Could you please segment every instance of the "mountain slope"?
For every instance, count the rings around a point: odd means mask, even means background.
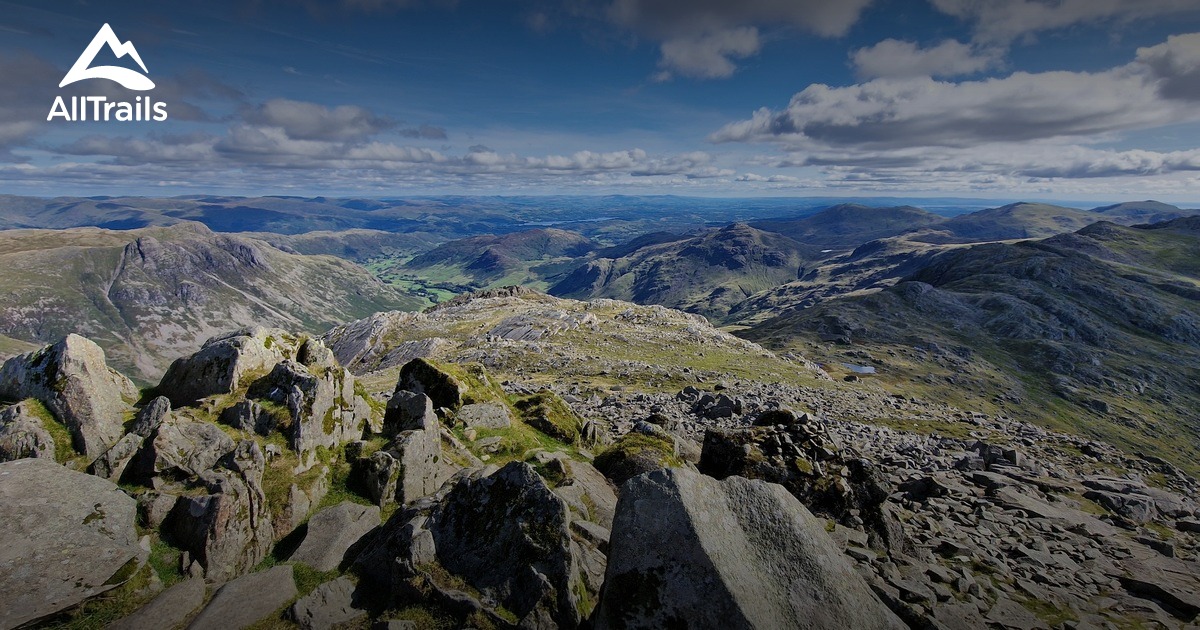
[[[584,256],[596,249],[596,244],[588,238],[573,232],[558,229],[549,228],[529,230],[501,235],[485,235],[448,242],[415,257],[403,265],[405,272],[438,277],[460,277],[473,287],[481,288],[494,284],[512,284],[528,276],[536,263],[549,263]],[[511,277],[512,281],[504,282]]]
[[[1200,219],[1190,218],[1135,229],[1102,222],[1070,234],[1015,244],[987,244],[941,253],[896,286],[869,295],[846,297],[772,318],[745,332],[747,338],[780,348],[807,339],[843,340],[864,351],[886,350],[893,358],[876,363],[902,379],[908,377],[967,399],[984,399],[1007,412],[1059,424],[1138,449],[1172,452],[1177,459],[1200,456],[1200,263]]]
[[[827,248],[852,248],[866,242],[897,235],[944,222],[945,218],[911,206],[891,207],[872,207],[856,204],[839,204],[814,215],[796,219],[778,219],[750,222],[751,226],[761,230],[779,233],[805,244]]]
[[[659,304],[720,319],[748,295],[797,279],[804,261],[816,256],[815,249],[778,234],[762,231],[740,222],[684,240],[650,245],[616,259],[602,258],[579,267],[548,290],[551,295],[581,299],[600,297],[625,300],[643,304]]]
[[[3,292],[0,296],[0,333],[28,342],[48,343],[72,331],[90,337],[104,348],[115,365],[144,380],[155,378],[173,360],[215,334],[249,324],[280,326],[312,332],[381,310],[415,308],[421,303],[380,283],[362,268],[334,257],[287,254],[260,241],[214,234],[200,224],[188,223],[170,227],[118,232],[89,228],[54,231],[0,231],[0,266],[6,270]]]

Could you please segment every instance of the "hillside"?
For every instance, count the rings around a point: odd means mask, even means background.
[[[1132,228],[1101,222],[1071,234],[1014,244],[987,244],[940,253],[892,287],[866,295],[852,295],[774,317],[741,334],[777,349],[821,340],[848,342],[848,346],[826,348],[827,360],[855,363],[867,356],[899,387],[948,400],[968,401],[1154,453],[1190,466],[1200,453],[1200,279],[1200,235],[1193,217],[1153,226]]]
[[[658,304],[697,313],[719,320],[749,295],[794,280],[802,275],[804,262],[819,255],[815,249],[781,235],[756,229],[745,224],[735,223],[685,240],[647,245],[616,259],[603,258],[592,261],[576,269],[547,291],[552,295],[582,299],[600,297],[625,300],[643,304]]]
[[[776,219],[751,222],[751,226],[761,230],[778,233],[805,244],[825,248],[840,249],[853,248],[866,242],[897,235],[944,222],[945,218],[911,206],[891,207],[870,207],[857,204],[839,204],[813,215],[797,219]]]
[[[185,223],[174,226],[120,232],[88,228],[55,231],[19,230],[0,232],[0,264],[5,270],[5,290],[0,297],[0,333],[27,342],[46,343],[72,332],[88,335],[107,350],[114,364],[143,380],[159,374],[169,362],[218,332],[253,323],[277,325],[313,332],[381,310],[416,308],[421,302],[382,284],[360,267],[334,257],[288,254],[257,240],[214,234],[201,224]]]

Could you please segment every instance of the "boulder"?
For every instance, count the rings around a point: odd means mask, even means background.
[[[141,552],[136,527],[136,502],[110,481],[72,470],[45,459],[23,459],[0,464],[0,627],[12,628],[67,609],[123,583],[137,571]]]
[[[130,380],[107,366],[104,351],[93,342],[78,335],[71,334],[58,343],[34,352],[10,358],[0,368],[0,399],[19,400],[34,398],[42,402],[53,415],[71,431],[74,449],[93,459],[111,447],[124,433],[124,425],[132,403],[138,399],[138,390]]]
[[[293,554],[289,560],[305,563],[320,572],[327,572],[339,568],[348,549],[360,539],[380,524],[380,509],[375,506],[365,506],[349,502],[344,502],[320,511],[313,515],[307,526],[307,532],[301,544]]]
[[[576,588],[582,578],[574,558],[567,505],[527,463],[513,462],[489,474],[487,470],[460,474],[457,481],[392,518],[356,564],[359,573],[375,592],[390,593],[393,603],[429,598],[438,605],[458,615],[460,625],[469,616],[482,613],[495,626],[533,628],[577,627],[581,620]],[[498,605],[516,617],[515,621],[499,614]],[[439,570],[428,570],[435,562]]]
[[[458,411],[455,418],[469,428],[502,429],[511,427],[512,417],[507,407],[499,403],[488,402],[463,405]]]
[[[384,434],[390,436],[409,430],[424,429],[437,419],[431,399],[424,394],[397,389],[387,403],[384,419]]]
[[[267,554],[274,540],[270,511],[261,486],[265,463],[261,450],[255,442],[247,440],[240,443],[235,450],[222,459],[220,468],[200,473],[193,483],[199,492],[180,497],[163,525],[177,543],[202,565],[209,580],[219,582],[241,574],[258,564]]]
[[[291,565],[280,565],[263,572],[246,575],[227,583],[218,590],[209,603],[189,626],[189,630],[239,630],[266,618],[294,598],[297,592]]]
[[[291,336],[281,330],[258,327],[250,327],[212,338],[205,342],[199,351],[188,357],[178,359],[172,363],[157,388],[175,406],[188,405],[208,396],[231,393],[245,384],[244,376],[264,373],[277,363],[292,356],[295,350]]]
[[[467,388],[451,375],[422,358],[416,358],[405,364],[401,369],[395,390],[426,394],[432,401],[435,408],[445,408],[456,410],[463,404],[463,397],[467,392]]]
[[[247,399],[241,400],[226,408],[220,415],[220,422],[236,429],[256,433],[263,436],[268,435],[282,424],[290,424],[290,415],[286,415],[281,418],[269,410],[257,401]]]
[[[165,475],[181,479],[200,474],[213,468],[221,458],[235,449],[236,445],[231,437],[214,424],[207,422],[200,422],[179,418],[164,422],[146,439],[145,446],[138,457],[137,470],[140,478],[145,479]]]
[[[825,532],[825,522],[812,516],[805,507],[782,486],[736,477],[720,481],[686,469],[670,469],[637,476],[623,486],[613,527],[604,590],[593,622],[595,628],[892,628],[899,630],[906,626],[881,602]]]
[[[157,396],[138,411],[129,431],[142,437],[149,437],[165,420],[169,418],[172,410],[170,400],[164,396]]]
[[[90,466],[90,472],[97,476],[119,482],[130,462],[134,460],[144,442],[144,438],[136,433],[129,433],[124,436],[111,448],[93,462]]]
[[[25,401],[0,410],[0,462],[29,458],[55,459],[55,443],[51,435],[43,425],[43,420],[33,407],[41,404],[35,401]]]
[[[1097,503],[1119,515],[1137,523],[1145,523],[1154,519],[1157,515],[1154,500],[1147,495],[1129,493],[1125,494],[1098,490],[1090,490],[1084,493],[1084,497]]]
[[[309,594],[299,599],[289,610],[288,616],[304,630],[322,630],[347,623],[366,615],[368,611],[355,607],[355,583],[347,577],[343,576],[334,580],[321,584]]]
[[[675,455],[673,442],[667,437],[632,432],[623,436],[597,456],[594,461],[595,467],[618,486],[631,478],[644,473],[670,466],[677,466],[683,464]]]
[[[547,390],[542,390],[532,395],[520,398],[513,403],[526,424],[556,439],[568,444],[574,444],[579,440],[584,424],[577,414],[557,395]]]
[[[399,434],[387,450],[374,452],[370,457],[357,460],[354,465],[355,474],[371,499],[381,507],[393,501],[403,505],[434,492],[452,475],[456,468],[442,456],[440,427],[436,419],[431,419],[424,429],[405,431]]]
[[[204,580],[199,578],[189,578],[169,588],[158,595],[148,604],[132,614],[108,626],[107,630],[154,630],[177,627],[205,603],[206,589]]]
[[[382,507],[395,500],[396,490],[400,472],[399,464],[389,451],[377,451],[368,457],[357,460],[354,465],[354,473],[369,498],[377,505]]]

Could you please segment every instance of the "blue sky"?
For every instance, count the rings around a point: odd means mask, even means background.
[[[0,2],[0,189],[21,195],[197,193],[350,195],[628,193],[728,196],[895,195],[1200,201],[1200,4],[1192,0],[587,0],[385,0],[213,2]],[[58,89],[58,82],[103,23],[136,46],[171,116],[166,122],[45,122],[55,95],[85,94],[131,101],[136,94],[100,78]]]

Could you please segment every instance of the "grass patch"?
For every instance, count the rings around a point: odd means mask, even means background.
[[[151,593],[148,589],[153,569],[148,564],[134,572],[127,582],[116,588],[88,600],[77,607],[39,625],[39,627],[66,630],[99,630],[135,612],[149,601],[155,593]]]
[[[303,563],[297,562],[292,565],[294,580],[297,588],[298,598],[305,597],[320,585],[338,578],[340,574],[336,569],[324,572],[319,571]]]
[[[76,451],[73,444],[73,437],[69,429],[53,415],[51,411],[40,401],[30,397],[20,403],[36,418],[54,441],[55,451],[55,461],[60,464],[64,464],[74,461],[79,469],[87,465],[86,457]]]
[[[184,579],[184,575],[181,570],[180,563],[181,556],[183,551],[156,536],[152,538],[151,551],[148,562],[166,589]]]
[[[524,397],[512,397],[511,402],[523,421],[538,430],[565,443],[572,444],[577,441],[582,430],[583,422],[560,397],[548,390],[544,390],[533,395]]]

